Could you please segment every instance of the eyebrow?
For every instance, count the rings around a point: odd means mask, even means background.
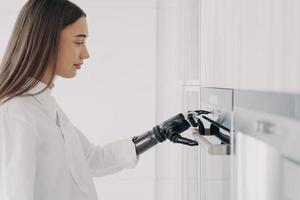
[[[87,38],[87,35],[83,34],[78,34],[76,35],[75,36],[75,37],[82,38]]]

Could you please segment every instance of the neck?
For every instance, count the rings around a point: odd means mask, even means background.
[[[50,87],[50,89],[54,87],[54,82],[52,81],[51,83],[51,75],[50,77],[51,72],[48,70],[47,71],[44,75],[40,81],[47,85],[50,83],[49,89]],[[48,67],[49,70],[51,68]]]

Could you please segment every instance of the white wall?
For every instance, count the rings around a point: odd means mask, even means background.
[[[134,136],[142,133],[152,128],[155,120],[155,61],[156,39],[156,0],[118,0],[103,1],[89,0],[76,0],[77,4],[86,11],[89,28],[89,36],[87,43],[90,53],[90,59],[86,61],[79,72],[77,77],[72,80],[57,78],[54,94],[58,102],[75,125],[95,144],[104,144],[121,138]],[[117,174],[101,178],[95,178],[96,188],[101,200],[120,200],[133,199],[154,200],[154,161],[154,148],[141,157],[140,162],[134,170],[126,170]],[[0,54],[2,58],[14,21],[17,14],[25,1],[0,2]]]
[[[181,111],[182,99],[181,93],[182,94],[180,82],[183,77],[181,72],[180,74],[181,68],[177,65],[178,41],[177,43],[178,35],[178,1],[171,1],[164,0],[162,1],[158,1],[158,27],[157,70],[157,122],[162,121]],[[168,199],[177,200],[181,199],[181,145],[175,145],[167,141],[163,144],[158,146],[156,150],[156,200],[164,200]]]
[[[23,4],[24,0],[18,0],[20,1],[14,4],[12,3],[14,2],[1,2],[0,5],[0,26],[1,24],[0,33],[0,60],[2,60],[3,55],[7,45],[11,32],[13,28],[14,23],[17,17],[18,13],[21,8]]]
[[[66,80],[60,81],[65,87],[57,90],[57,97],[73,120],[94,143],[102,144],[125,137],[130,137],[144,132],[151,128],[154,124],[155,102],[155,84],[154,80],[155,64],[156,9],[154,1],[142,1],[146,4],[129,1],[128,5],[123,1],[113,1],[109,2],[101,1],[85,1],[78,2],[88,14],[90,37],[88,41],[91,57],[85,65],[76,80],[72,81]],[[141,199],[150,200],[154,198],[154,149],[141,157],[139,165],[133,170],[128,170],[108,177],[95,179],[100,198],[107,200]],[[69,102],[76,99],[76,103],[69,106]],[[63,95],[69,88],[68,96]],[[83,104],[90,105],[82,108]]]

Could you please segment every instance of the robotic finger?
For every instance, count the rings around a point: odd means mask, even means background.
[[[210,114],[213,112],[211,111],[201,110],[197,110],[195,111],[187,111],[189,112],[185,113],[185,117],[186,121],[188,121],[191,127],[195,129],[198,129],[198,132],[202,135],[206,134],[205,133],[205,128],[202,121],[201,120],[201,115],[205,115]]]

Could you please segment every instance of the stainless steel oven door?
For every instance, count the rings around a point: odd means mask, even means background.
[[[233,186],[236,190],[233,200],[299,200],[300,198],[300,136],[299,132],[300,128],[300,117],[299,113],[300,99],[300,95],[253,91],[243,91],[234,91],[233,123],[235,131],[234,137],[235,137],[234,153],[233,157],[234,163],[232,167],[234,174]]]

